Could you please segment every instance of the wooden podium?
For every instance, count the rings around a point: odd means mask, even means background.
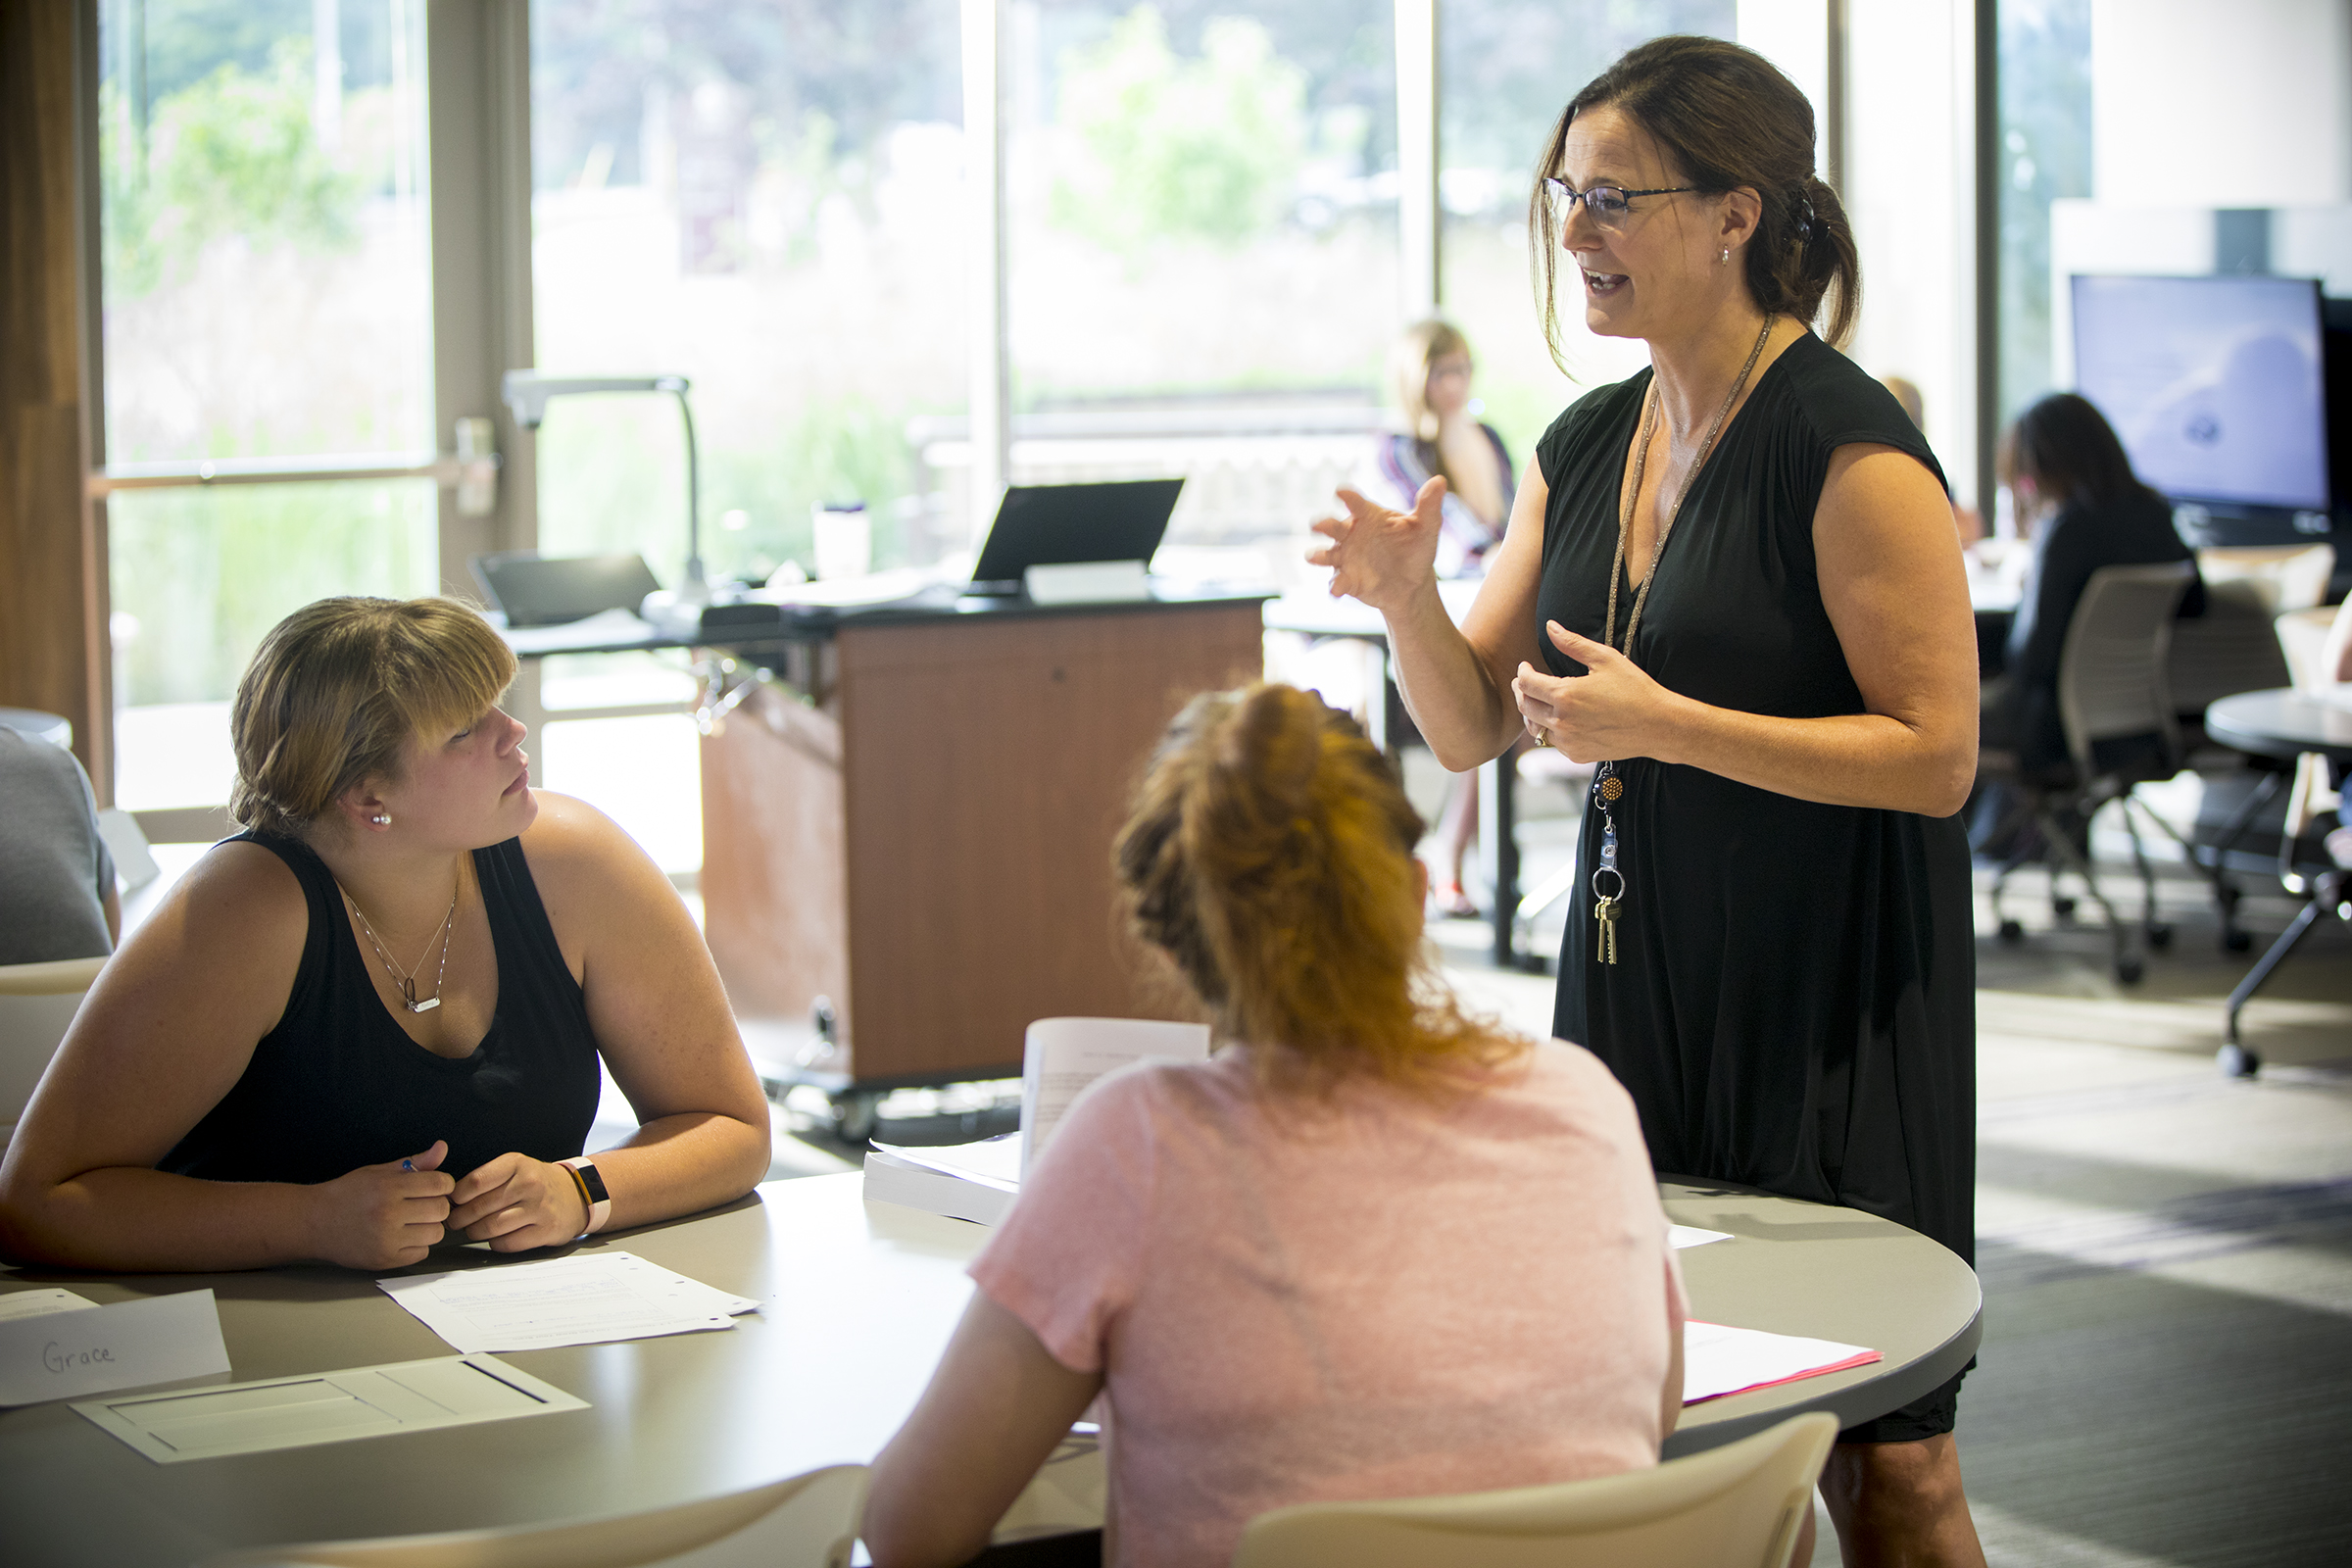
[[[1109,847],[1151,750],[1170,717],[1192,695],[1254,680],[1262,669],[1261,601],[1255,597],[1052,609],[1024,605],[845,617],[831,639],[807,650],[804,680],[758,682],[702,743],[705,931],[738,1015],[752,1024],[782,1022],[799,1042],[790,1073],[840,1097],[1018,1073],[1026,1025],[1044,1015],[1152,1013],[1140,954],[1117,927],[1110,895]]]

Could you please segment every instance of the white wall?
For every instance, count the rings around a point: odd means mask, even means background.
[[[1826,0],[1737,0],[1737,41],[1771,60],[1804,93],[1814,108],[1817,139],[1815,164],[1826,172],[1827,96],[1828,27]]]
[[[2130,206],[2283,207],[2352,201],[2352,0],[2092,0],[2094,194],[2100,202]]]

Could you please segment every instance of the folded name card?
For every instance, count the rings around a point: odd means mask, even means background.
[[[48,1311],[0,1318],[0,1406],[29,1404],[230,1371],[213,1293],[210,1289],[99,1306],[88,1304],[63,1291],[38,1293],[55,1300]]]

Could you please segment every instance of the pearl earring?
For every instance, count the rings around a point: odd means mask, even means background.
[[[1730,252],[1728,246],[1721,251],[1720,262],[1723,264],[1728,264],[1730,257]]]
[[[387,814],[381,812],[372,815],[369,819],[373,824],[380,826],[386,826],[390,825],[392,818]]]

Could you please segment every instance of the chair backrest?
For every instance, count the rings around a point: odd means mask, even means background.
[[[604,1520],[377,1540],[301,1544],[227,1553],[205,1559],[199,1568],[846,1568],[863,1508],[868,1470],[862,1465],[843,1465],[695,1502]]]
[[[2189,562],[2101,567],[2092,573],[2070,621],[2060,660],[2056,696],[2069,750],[2080,775],[2086,780],[2109,770],[2098,762],[2100,743],[2146,740],[2153,757],[2179,765],[2180,740],[2167,670],[2174,614],[2196,570]]]
[[[77,1010],[81,1001],[105,962],[104,956],[0,966],[0,1149],[4,1149],[22,1112]]]
[[[2272,614],[2316,607],[2325,600],[2335,563],[2333,546],[2317,542],[2306,545],[2208,548],[2197,553],[2200,574],[2209,587],[2219,583],[2243,582]]]
[[[1250,1522],[1232,1568],[1421,1568],[1438,1561],[1455,1568],[1784,1568],[1811,1504],[1812,1492],[1838,1429],[1834,1416],[1812,1411],[1741,1441],[1646,1469],[1570,1483],[1446,1497],[1299,1505],[1271,1511]]]
[[[2166,673],[2176,714],[2199,717],[2212,702],[2243,692],[2278,688],[2292,684],[2292,673],[2275,618],[2260,591],[2251,583],[2240,580],[2208,583],[2203,614],[2172,623]]]

